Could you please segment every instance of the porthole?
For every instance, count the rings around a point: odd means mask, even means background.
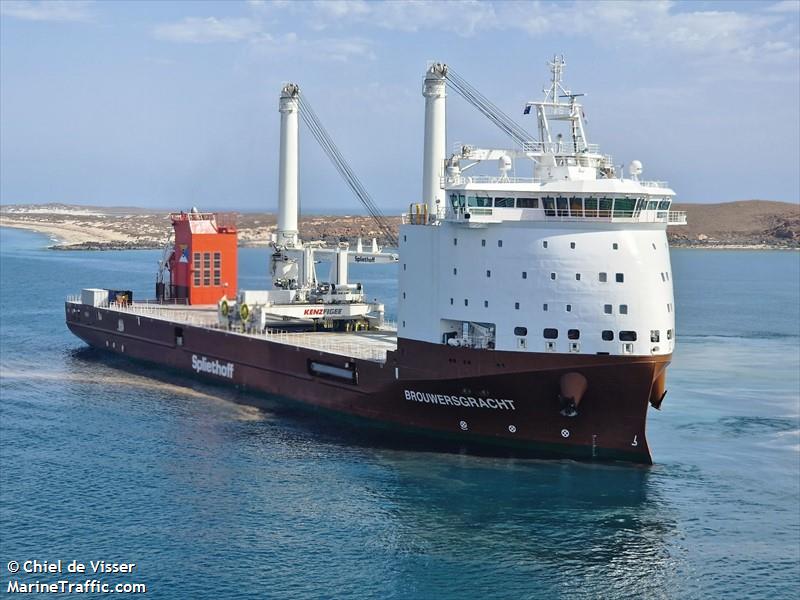
[[[613,341],[614,337],[614,335],[613,331],[609,330],[603,330],[601,336],[604,341]]]

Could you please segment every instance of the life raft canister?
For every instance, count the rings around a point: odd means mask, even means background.
[[[223,299],[220,306],[221,312],[223,316],[227,317],[229,313],[229,305],[227,301],[227,299]]]
[[[248,318],[249,314],[249,308],[246,304],[242,304],[239,311],[241,319],[245,322]]]

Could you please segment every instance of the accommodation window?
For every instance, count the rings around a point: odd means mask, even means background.
[[[406,294],[407,293],[403,292],[403,299],[406,299]]]
[[[619,313],[625,315],[629,314],[628,313],[628,305],[626,304],[620,304],[619,307]]]
[[[468,306],[468,299],[464,299],[464,305],[467,306]]]
[[[518,198],[516,204],[517,208],[538,208],[538,198]]]
[[[214,285],[217,286],[221,285],[221,278],[220,273],[221,273],[219,269],[215,269],[214,272]]]
[[[614,243],[613,242],[612,247],[614,250],[618,250],[619,246],[618,247],[618,243]]]
[[[570,247],[571,249],[575,249],[576,245],[575,242],[570,242]]]
[[[657,250],[657,247],[655,243],[652,243],[652,246],[654,250]]]
[[[546,339],[557,339],[558,337],[558,330],[554,328],[545,328],[543,331],[543,337]]]
[[[551,272],[550,275],[551,280],[555,280],[557,276],[555,272]]]
[[[486,246],[486,241],[487,240],[483,239],[481,241],[481,246],[484,247]]]
[[[211,264],[211,254],[212,253],[208,252],[203,254],[204,262],[204,267],[205,269],[209,269]]]
[[[576,273],[575,276],[576,281],[580,281],[581,279],[581,275],[580,273]]]
[[[671,312],[671,303],[669,303],[668,302],[667,307],[668,312]]]
[[[504,208],[514,208],[514,198],[510,197],[505,197],[501,198],[497,196],[494,200],[494,206]]]
[[[454,298],[451,297],[450,300],[450,305],[453,305],[454,303]]]
[[[193,283],[195,287],[197,287],[201,285],[201,272],[198,266],[198,269],[194,271],[193,276]]]
[[[406,271],[406,265],[404,262],[403,266],[403,270]]]
[[[527,272],[525,271],[522,272],[522,277],[523,279],[527,279]]]
[[[660,340],[660,331],[658,330],[651,330],[650,334],[650,338],[651,342],[659,342]]]
[[[566,312],[571,312],[572,308],[572,305],[570,304],[566,304],[565,308],[566,310]]]
[[[220,269],[221,267],[221,253],[219,252],[215,252],[214,255],[214,268],[216,269]]]
[[[619,331],[619,339],[622,341],[631,342],[637,340],[637,335],[635,331]]]
[[[543,241],[542,244],[543,248],[547,248],[548,246],[548,241]]]
[[[518,336],[526,336],[527,334],[527,328],[525,327],[519,327],[519,326],[514,328],[514,334]]]
[[[407,237],[405,234],[403,237],[403,241],[405,242],[407,241]]]
[[[546,303],[544,304],[543,305],[543,311],[548,311],[548,304]]]
[[[457,246],[458,240],[457,238],[454,238],[453,241],[454,246]]]
[[[485,300],[484,303],[484,307],[487,308],[488,308],[489,304],[488,300]]]
[[[201,255],[199,252],[195,252],[193,256],[194,256],[193,261],[196,268],[201,268],[200,261],[201,263]]]
[[[614,337],[614,335],[613,331],[609,330],[603,330],[601,336],[604,341],[613,341]]]
[[[491,277],[491,270],[487,270],[486,273],[486,277],[489,278]]]
[[[622,273],[616,273],[615,279],[616,277],[616,282],[620,283],[624,282],[624,274]]]
[[[660,273],[662,280],[662,282],[665,282],[666,280],[665,273],[663,272]]]
[[[457,275],[457,268],[454,267],[453,270],[453,275]]]
[[[600,272],[599,275],[599,281],[602,282],[607,282],[607,273],[604,272]]]
[[[515,309],[518,310],[519,310],[520,306],[519,302],[515,302]]]
[[[498,247],[503,247],[503,240],[498,240],[498,244],[497,242]]]
[[[572,340],[576,340],[580,339],[580,331],[577,329],[569,329],[568,332],[568,339]]]
[[[613,309],[612,305],[608,304],[605,304],[604,307],[604,313],[607,314],[611,314],[613,313]]]
[[[672,329],[668,329],[667,332],[667,339],[670,340],[673,338],[673,331]]]

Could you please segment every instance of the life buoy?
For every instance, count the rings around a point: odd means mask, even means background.
[[[221,314],[226,317],[227,317],[229,313],[229,305],[227,301],[228,300],[222,300],[221,305]]]
[[[246,304],[242,304],[239,311],[241,319],[244,321],[247,321],[249,314],[249,308]]]

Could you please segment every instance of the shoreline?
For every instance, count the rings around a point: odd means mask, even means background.
[[[42,223],[30,223],[10,222],[6,219],[0,218],[0,227],[29,231],[47,236],[53,244],[46,246],[49,250],[70,251],[154,250],[163,249],[165,243],[149,242],[138,242],[114,232],[107,232],[99,228],[92,228],[88,231],[84,228]],[[760,243],[749,244],[721,243],[717,244],[704,242],[695,244],[677,243],[670,243],[670,249],[748,251],[799,251],[800,247]],[[250,239],[244,239],[237,246],[241,248],[259,248],[269,246],[269,242]]]

